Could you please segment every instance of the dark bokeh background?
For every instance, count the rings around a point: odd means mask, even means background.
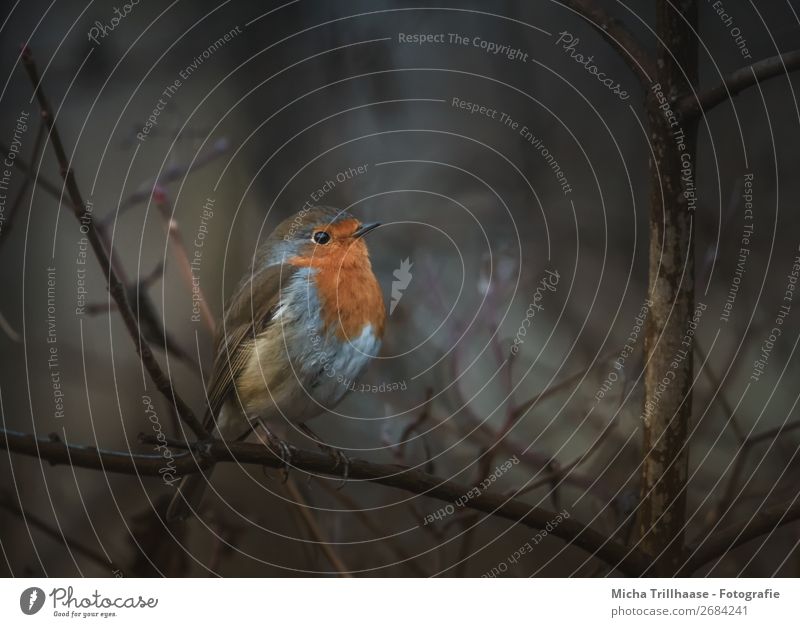
[[[170,336],[189,358],[157,353],[179,391],[199,412],[204,403],[202,375],[208,372],[212,337],[204,323],[192,321],[192,295],[166,228],[170,219],[191,257],[205,202],[214,200],[198,276],[211,312],[216,316],[266,234],[336,174],[364,164],[367,172],[336,184],[323,201],[386,224],[368,243],[388,305],[395,270],[409,258],[413,278],[391,317],[382,356],[363,376],[364,384],[402,382],[402,391],[351,393],[336,411],[313,423],[320,437],[357,458],[408,463],[470,486],[480,479],[484,449],[523,402],[569,378],[517,419],[503,445],[492,452],[491,470],[525,448],[530,455],[499,479],[493,491],[542,483],[523,497],[626,539],[636,496],[641,443],[641,337],[609,395],[598,404],[594,397],[629,334],[647,292],[648,158],[641,89],[627,67],[583,20],[555,2],[316,2],[303,0],[266,13],[280,4],[141,1],[96,45],[86,39],[94,21],[111,22],[113,7],[101,3],[31,2],[3,8],[0,137],[10,146],[20,112],[31,114],[19,157],[30,161],[38,124],[30,83],[19,61],[19,44],[30,44],[79,182],[99,221],[108,217],[114,257],[132,283],[165,265],[164,275],[145,286]],[[799,430],[785,429],[748,447],[731,494],[725,493],[744,439],[796,421],[798,311],[792,311],[760,381],[746,389],[753,363],[772,325],[798,245],[798,77],[773,79],[714,111],[702,127],[697,170],[698,299],[708,305],[697,339],[709,361],[695,383],[688,537],[797,495]],[[4,502],[20,505],[48,529],[6,509],[0,512],[4,575],[204,574],[282,576],[333,572],[276,472],[228,465],[218,470],[204,516],[172,544],[150,511],[169,490],[158,478],[132,478],[2,454],[0,472]],[[111,311],[99,266],[90,255],[87,265],[89,315],[75,316],[81,235],[73,215],[38,186],[0,231],[2,420],[5,427],[110,449],[148,451],[136,436],[150,430],[141,395],[152,395],[164,430],[176,434],[169,407],[147,379],[119,316]],[[380,486],[352,482],[336,494],[336,481],[293,477],[321,531],[347,568],[369,575],[483,575],[535,535],[528,528],[464,511],[427,526],[421,522],[443,504]],[[798,2],[727,1],[755,60],[799,46]],[[711,570],[717,575],[798,575],[796,522],[737,550]],[[746,62],[708,3],[700,3],[701,84],[709,84]],[[605,572],[582,551],[550,536],[505,574],[590,575]],[[743,214],[743,177],[754,174],[755,236],[730,322],[718,321],[736,267]],[[401,44],[397,33],[457,33],[521,49],[528,61],[506,59],[472,46]],[[530,129],[561,167],[572,191],[566,195],[542,152],[500,121],[452,107],[453,97],[502,111]],[[48,268],[55,268],[57,349],[65,394],[63,418],[55,415],[48,359]],[[145,142],[136,138],[165,88],[217,39],[238,26],[242,30],[184,79]],[[613,95],[554,43],[562,30],[580,38],[578,48],[632,95],[626,102]],[[517,357],[501,368],[545,270],[559,272],[557,290],[546,294]],[[632,11],[602,1],[653,49],[651,2],[636,2]],[[60,187],[59,169],[48,145],[33,169]],[[564,465],[592,450],[555,490],[545,479],[554,464]],[[193,165],[197,169],[151,192],[155,181]],[[97,553],[95,559],[64,545],[61,534]],[[20,192],[26,176],[14,169],[8,198]]]

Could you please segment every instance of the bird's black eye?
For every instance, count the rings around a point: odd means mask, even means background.
[[[323,245],[328,243],[331,239],[330,234],[324,231],[318,231],[313,234],[312,239],[315,243]]]

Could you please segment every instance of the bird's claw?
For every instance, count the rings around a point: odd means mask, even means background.
[[[336,487],[340,491],[347,483],[349,477],[350,465],[350,459],[340,450],[329,447],[329,453],[333,456],[335,461],[334,470],[338,468],[341,465],[343,469],[342,476],[342,482]]]
[[[267,438],[268,447],[276,449],[282,462],[282,472],[283,474],[282,483],[287,483],[289,476],[289,471],[293,461],[296,448],[286,442],[274,434],[265,423],[259,420],[258,424],[264,432]]]
[[[301,423],[299,427],[311,440],[315,442],[318,448],[323,452],[327,453],[333,457],[335,463],[333,469],[336,470],[341,466],[343,468],[342,481],[337,489],[341,490],[346,484],[349,477],[350,465],[350,460],[342,451],[324,443],[320,439],[305,423]]]
[[[283,475],[282,483],[287,483],[289,476],[289,471],[293,461],[296,449],[282,440],[277,440],[277,446],[280,452],[280,456],[283,463],[282,471]]]

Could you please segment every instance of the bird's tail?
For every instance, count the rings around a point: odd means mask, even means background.
[[[183,521],[198,513],[207,486],[214,469],[214,465],[202,471],[185,476],[180,482],[176,493],[171,500],[166,511],[166,518],[167,522]],[[223,409],[220,413],[216,426],[216,435],[224,439],[231,434],[236,425],[231,416],[230,412]],[[204,421],[207,424],[211,423],[207,415]]]
[[[166,518],[167,522],[173,522],[186,520],[197,513],[205,492],[206,487],[209,481],[214,468],[213,466],[201,472],[185,476],[180,482],[176,492],[169,504],[166,513]]]

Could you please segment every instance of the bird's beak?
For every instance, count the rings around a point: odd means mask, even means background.
[[[367,233],[382,225],[378,222],[373,222],[371,223],[363,224],[353,233],[352,237],[357,238],[361,238]]]

